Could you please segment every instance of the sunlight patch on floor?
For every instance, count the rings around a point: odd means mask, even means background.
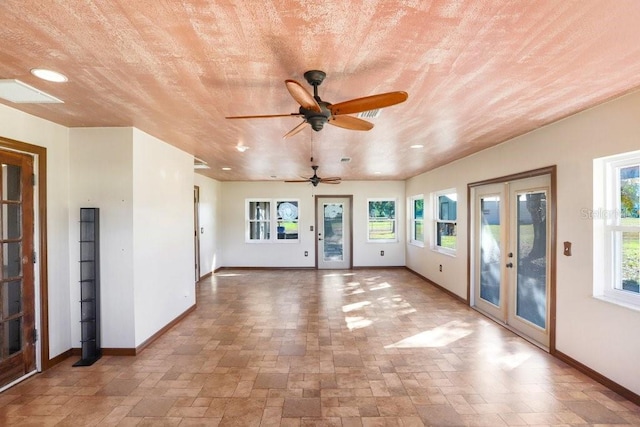
[[[527,352],[520,352],[518,351],[507,353],[502,349],[487,349],[479,352],[479,354],[485,358],[488,363],[495,365],[507,371],[515,369],[527,361],[531,356],[531,354]]]
[[[365,317],[359,316],[345,316],[345,320],[350,331],[351,330],[365,328],[372,325],[373,321]]]
[[[352,311],[361,309],[372,304],[368,301],[360,301],[362,302],[358,302],[346,305],[342,307],[342,311],[346,313]]]
[[[379,290],[386,289],[391,287],[391,285],[386,282],[381,282],[383,283],[376,284],[376,285],[369,288],[370,291],[374,291]]]
[[[387,346],[384,348],[424,348],[443,347],[448,345],[473,333],[468,323],[457,321],[452,321],[443,325],[427,331],[425,331]]]

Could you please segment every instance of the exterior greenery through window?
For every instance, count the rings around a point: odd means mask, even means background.
[[[435,193],[434,204],[436,210],[435,215],[435,240],[434,244],[435,248],[444,252],[455,253],[457,246],[457,194],[454,189]]]
[[[410,228],[411,232],[410,243],[416,244],[420,246],[424,244],[424,195],[419,195],[410,198],[410,203],[411,215],[410,222],[411,220]]]
[[[368,199],[368,242],[382,242],[397,241],[396,230],[396,219],[395,215],[396,201],[389,199]]]
[[[594,281],[594,294],[611,298],[615,301],[640,307],[640,152],[634,152],[603,160],[605,180],[604,201],[605,209],[597,208],[590,212],[590,219],[594,220],[594,233],[600,229],[604,231],[603,239],[605,250],[602,254],[594,253],[594,264],[604,262],[605,277],[600,282],[600,287],[596,286]],[[602,227],[595,226],[598,221],[603,223]],[[598,202],[596,193],[593,202]],[[594,249],[598,250],[597,246],[594,242]]]
[[[269,200],[248,199],[246,202],[246,211],[247,225],[246,240],[249,242],[261,242],[280,241],[295,242],[299,241],[299,216],[298,207],[299,205],[297,200]]]

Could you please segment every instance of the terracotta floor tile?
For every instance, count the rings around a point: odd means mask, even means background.
[[[284,418],[303,417],[322,417],[321,404],[321,399],[317,398],[285,398],[282,415]]]
[[[278,426],[287,427],[318,426],[364,427],[377,426],[412,427],[426,425],[510,426],[531,425],[640,425],[640,408],[472,310],[405,269],[363,269],[344,271],[226,269],[197,284],[197,309],[135,357],[104,356],[91,367],[71,367],[77,358],[70,358],[0,394],[0,426],[85,426]],[[423,333],[453,325],[469,333],[440,346],[400,345]],[[520,356],[518,366],[507,363],[516,354]]]

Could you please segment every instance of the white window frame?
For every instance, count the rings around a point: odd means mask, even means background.
[[[299,199],[291,198],[247,198],[245,201],[245,243],[300,243],[300,203]],[[296,239],[288,239],[278,237],[283,233],[278,233],[278,228],[280,225],[278,209],[278,203],[291,202],[297,206],[297,220],[293,221],[298,224],[298,235]],[[252,219],[250,214],[251,204],[256,203],[269,203],[269,210],[268,219]],[[251,223],[260,222],[264,222],[269,234],[269,238],[251,238]]]
[[[397,212],[398,204],[396,198],[367,198],[367,207],[366,211],[367,217],[367,228],[366,232],[367,236],[367,242],[372,243],[381,243],[398,242],[398,231]],[[391,220],[393,221],[393,231],[394,237],[390,239],[371,239],[370,232],[370,226],[372,219],[370,215],[370,211],[369,207],[372,202],[394,202],[394,216]]]
[[[431,246],[432,250],[445,254],[454,256],[456,255],[459,242],[457,238],[457,219],[458,211],[457,204],[458,194],[456,188],[452,188],[443,190],[432,193],[431,199],[433,208],[432,234]],[[439,224],[453,224],[456,230],[456,246],[454,249],[445,247],[438,245],[438,228]],[[439,197],[441,196],[450,195],[451,194],[455,195],[456,207],[456,215],[455,219],[444,219],[440,218],[440,210]]]
[[[420,247],[424,247],[424,243],[426,232],[427,231],[424,226],[425,222],[425,214],[426,212],[425,199],[423,194],[420,194],[409,197],[409,205],[408,210],[410,214],[409,219],[410,226],[409,229],[409,243],[416,246]],[[422,199],[423,203],[422,219],[417,219],[415,215],[415,202]],[[423,233],[422,240],[416,239],[416,224],[421,222]]]
[[[620,205],[620,187],[619,172],[621,168],[640,165],[640,151],[621,154],[594,160],[594,203],[593,210],[584,210],[580,213],[583,219],[592,220],[594,236],[593,247],[593,264],[594,268],[593,293],[594,297],[625,307],[640,311],[640,293],[625,290],[621,289],[622,279],[622,267],[621,240],[620,236],[622,232],[640,232],[640,225],[623,225],[621,221],[622,213]]]

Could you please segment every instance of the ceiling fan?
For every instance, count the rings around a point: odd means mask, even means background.
[[[404,102],[408,97],[408,93],[401,91],[384,93],[350,100],[334,104],[324,101],[318,96],[318,87],[323,81],[326,76],[325,72],[318,70],[311,70],[304,73],[304,77],[314,90],[313,96],[297,81],[289,79],[285,80],[286,87],[291,95],[300,106],[298,113],[266,115],[232,116],[225,117],[229,119],[241,119],[287,117],[302,117],[304,121],[285,134],[283,138],[290,137],[300,132],[309,124],[314,131],[320,131],[326,123],[339,127],[352,130],[368,131],[374,127],[373,123],[348,115],[383,108]]]
[[[300,180],[288,180],[284,182],[308,182],[312,183],[315,188],[319,183],[334,184],[340,184],[342,178],[338,177],[321,178],[317,174],[318,165],[312,165],[311,168],[313,169],[314,173],[312,177]]]

